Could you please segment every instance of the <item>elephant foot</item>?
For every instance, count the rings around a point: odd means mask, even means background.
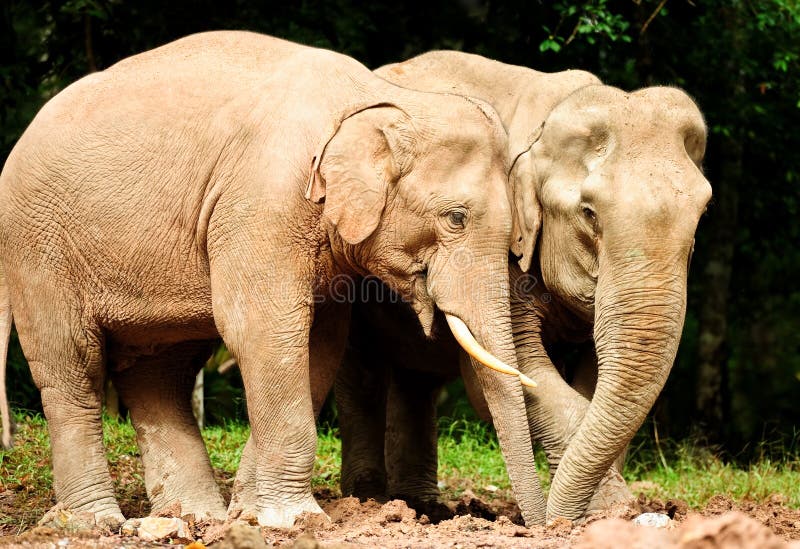
[[[258,524],[257,511],[256,513],[257,495],[253,486],[249,483],[243,482],[237,479],[234,484],[230,502],[227,512],[227,520],[233,520],[252,525]]]
[[[375,473],[370,473],[366,474],[362,474],[355,478],[351,478],[346,480],[342,479],[342,494],[356,497],[363,502],[369,499],[373,499],[379,502],[384,503],[388,501],[386,490],[386,485],[385,474]]]
[[[167,505],[161,505],[153,504],[153,510],[150,516],[169,517],[176,517],[178,518],[189,515],[198,521],[207,520],[214,520],[225,521],[228,514],[221,497],[218,493],[209,498],[200,497],[198,498],[192,498],[184,497],[180,499],[176,499]]]
[[[590,501],[583,516],[587,516],[608,511],[614,506],[630,504],[634,499],[623,478],[616,468],[612,466],[600,482],[598,488]]]
[[[432,524],[437,524],[442,521],[452,519],[455,515],[454,511],[446,504],[437,498],[405,498],[407,505],[416,511],[418,516],[426,515]]]
[[[125,521],[125,519],[116,503],[112,505],[93,506],[86,510],[68,508],[61,503],[57,503],[39,520],[38,525],[72,532],[99,529],[116,532]]]
[[[313,496],[309,496],[300,502],[262,507],[258,510],[257,517],[258,525],[263,527],[282,528],[287,529],[293,527],[296,519],[305,513],[309,513],[313,515],[320,515],[329,522],[329,517],[322,510],[316,501]],[[240,518],[245,516],[246,510],[245,510]]]

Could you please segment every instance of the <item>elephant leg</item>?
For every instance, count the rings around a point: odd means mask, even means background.
[[[310,347],[309,364],[311,384],[312,402],[315,418],[319,414],[333,383],[344,353],[349,329],[350,304],[344,303],[327,302],[317,307],[310,335]],[[234,485],[230,507],[232,514],[246,520],[252,518],[242,516],[244,509],[255,509],[257,499],[255,486],[256,478],[256,458],[254,441],[250,435],[243,451]]]
[[[163,510],[176,502],[180,503],[182,514],[193,514],[198,519],[226,519],[226,509],[215,480],[208,455],[192,410],[191,397],[197,372],[210,352],[211,346],[205,342],[192,342],[177,346],[156,356],[137,357],[132,366],[113,374],[113,381],[130,413],[136,432],[145,472],[145,486],[153,511]]]
[[[314,416],[318,416],[333,385],[346,350],[348,335],[350,329],[351,303],[339,303],[331,301],[317,306],[311,331],[309,347],[310,353],[309,360],[312,400]]]
[[[286,240],[274,234],[271,241],[254,226],[245,228],[220,243],[222,247],[209,249],[211,285],[214,318],[227,348],[237,360],[245,388],[255,460],[256,509],[229,507],[229,518],[239,514],[254,515],[261,526],[289,528],[303,512],[323,513],[312,494],[311,481],[317,443],[309,374],[309,342],[313,311],[313,283],[305,269],[314,260],[302,261],[294,248],[264,250],[264,238],[273,243]]]
[[[387,408],[387,424],[385,442],[385,454],[389,497],[404,499],[421,514],[427,514],[433,523],[452,517],[452,511],[438,499],[439,491],[437,480],[438,464],[436,400],[443,384],[441,377],[398,367],[391,368]]]
[[[308,370],[308,327],[304,338],[301,330],[290,335],[292,343],[273,347],[267,334],[259,337],[260,344],[238,342],[233,338],[226,339],[226,344],[236,357],[241,369],[246,392],[255,460],[256,505],[255,510],[246,508],[240,511],[247,515],[254,514],[261,526],[291,527],[296,517],[304,512],[322,513],[311,492],[311,479],[316,447],[316,436]],[[244,478],[248,470],[243,470],[241,478],[237,473],[237,481],[240,485],[251,481]],[[229,507],[229,515],[239,510]],[[288,319],[279,324],[290,323]]]
[[[255,443],[251,433],[244,447],[236,475],[231,496],[231,500],[228,509],[228,517],[237,518],[249,522],[257,521],[256,508],[258,500],[256,486],[256,473],[257,459]]]
[[[576,391],[588,401],[592,399],[597,382],[597,364],[596,353],[593,346],[589,345],[585,345],[580,351],[578,361],[573,370],[569,383]]]
[[[386,499],[387,479],[384,457],[384,441],[386,426],[387,384],[387,368],[384,361],[373,356],[369,349],[353,343],[355,334],[351,334],[351,345],[347,350],[335,381],[335,393],[342,446],[341,488],[343,496],[353,495],[363,500],[370,498],[381,500]],[[366,329],[355,321],[351,329],[356,332]]]
[[[92,513],[97,524],[114,528],[122,523],[124,518],[117,503],[104,449],[101,416],[104,375],[103,341],[99,329],[83,325],[77,315],[71,316],[63,311],[39,311],[32,323],[22,312],[15,319],[34,379],[41,392],[43,408],[48,422],[52,455],[54,486],[56,500],[72,511]],[[63,303],[68,301],[60,296],[47,303]],[[47,524],[49,512],[42,521]]]

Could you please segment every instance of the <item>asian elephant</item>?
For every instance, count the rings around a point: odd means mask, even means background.
[[[463,328],[473,354],[510,372],[516,364],[508,299],[508,248],[512,227],[512,205],[507,192],[507,138],[496,112],[484,102],[455,95],[416,92],[389,84],[349,57],[248,32],[213,32],[194,35],[132,57],[70,85],[44,106],[11,152],[0,179],[0,335],[7,339],[12,317],[42,399],[51,437],[56,498],[69,509],[93,513],[98,523],[112,525],[122,521],[103,451],[100,392],[105,375],[111,375],[130,411],[143,457],[147,493],[155,510],[179,502],[184,513],[221,518],[227,515],[188,402],[196,367],[209,351],[209,342],[221,337],[240,365],[252,428],[249,465],[235,484],[250,495],[247,510],[261,525],[287,527],[304,511],[321,513],[310,486],[316,443],[313,407],[328,391],[345,344],[350,305],[332,298],[338,287],[364,274],[376,276],[410,303],[425,332],[430,331],[435,309]],[[545,503],[535,476],[520,377],[479,367],[475,371],[498,426],[502,448],[526,521],[542,520]],[[452,268],[453,256],[466,251],[479,258],[468,273]]]
[[[688,264],[697,223],[712,194],[701,170],[707,131],[700,110],[682,90],[659,86],[629,93],[603,84],[588,72],[570,71],[548,74],[460,52],[439,50],[378,69],[377,74],[399,85],[429,91],[447,91],[486,100],[497,110],[509,135],[510,182],[522,230],[512,242],[511,250],[520,260],[511,260],[511,304],[515,346],[520,369],[540,384],[525,394],[531,438],[543,444],[553,474],[547,516],[573,519],[632,497],[613,463],[642,423],[665,382],[676,353],[684,317]],[[436,324],[437,340],[425,342],[406,306],[368,297],[353,308],[349,347],[335,385],[343,447],[342,491],[362,497],[400,496],[426,508],[437,509],[437,469],[435,399],[443,382],[459,372],[458,345]],[[556,346],[589,341],[596,345],[596,359],[580,369],[572,387],[558,373],[551,357]],[[486,409],[469,369],[461,368],[469,396],[479,412]],[[461,269],[470,271],[472,258],[461,259]]]

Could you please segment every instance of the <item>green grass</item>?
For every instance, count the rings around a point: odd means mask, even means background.
[[[651,497],[684,499],[692,508],[701,508],[713,495],[722,494],[737,500],[748,499],[760,502],[777,493],[784,495],[789,506],[800,508],[800,460],[797,455],[786,456],[781,460],[762,459],[748,466],[738,466],[725,462],[701,447],[684,442],[659,446],[643,445],[631,451],[624,475],[636,492],[640,491]],[[466,489],[501,496],[510,494],[509,482],[495,435],[488,426],[476,422],[443,420],[440,429],[439,454],[439,476],[446,494],[456,496]],[[22,491],[31,498],[51,498],[52,477],[49,454],[49,440],[44,419],[36,414],[16,417],[19,425],[13,450],[0,451],[0,490]],[[118,490],[141,493],[141,473],[134,431],[129,422],[106,419],[104,423],[104,440],[112,471],[126,471],[126,483],[118,482]],[[235,474],[244,444],[249,436],[249,426],[231,422],[227,425],[206,428],[203,433],[213,466],[228,477]],[[338,492],[341,448],[336,428],[324,426],[319,428],[318,451],[313,480],[313,486]],[[538,463],[543,485],[548,486],[543,456],[539,455]],[[0,517],[0,525],[9,519]]]
[[[36,493],[43,490],[49,490],[52,483],[52,475],[50,461],[49,437],[46,427],[46,422],[43,417],[37,415],[16,417],[18,430],[14,438],[15,446],[10,450],[0,449],[0,491],[13,486],[31,493]]]
[[[485,423],[443,418],[440,421],[440,432],[438,449],[440,486],[444,484],[443,490],[457,496],[467,488],[478,494],[493,492],[497,495],[510,494],[510,485],[505,466],[494,431]],[[546,482],[545,468],[543,458],[538,461],[540,475]]]
[[[800,455],[789,452],[776,452],[783,457],[776,459],[764,457],[748,465],[737,465],[724,461],[709,450],[690,441],[665,443],[632,450],[626,463],[624,476],[633,488],[649,496],[664,499],[682,499],[692,508],[702,508],[711,497],[718,494],[725,495],[735,500],[749,500],[762,503],[774,494],[783,494],[789,507],[800,508]]]

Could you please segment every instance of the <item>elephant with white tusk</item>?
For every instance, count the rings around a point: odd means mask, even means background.
[[[509,135],[510,193],[514,196],[516,217],[510,251],[512,325],[519,369],[538,383],[536,390],[525,390],[530,437],[543,443],[553,477],[546,516],[574,519],[632,497],[614,463],[644,419],[665,382],[678,347],[685,309],[688,262],[698,221],[712,194],[701,170],[707,131],[698,107],[682,90],[658,86],[630,93],[602,84],[594,75],[580,71],[543,73],[460,52],[439,50],[378,69],[376,73],[394,83],[414,89],[452,92],[485,100],[497,110]],[[438,509],[435,398],[443,382],[459,374],[458,346],[440,325],[435,326],[436,341],[426,341],[403,305],[365,299],[354,307],[349,349],[335,384],[343,446],[342,492],[363,497],[402,497],[430,513]],[[572,388],[562,377],[550,358],[555,345],[588,342],[596,346],[596,357],[577,371]],[[462,363],[461,373],[474,406],[486,416],[480,383]]]
[[[131,414],[143,458],[147,494],[155,511],[176,504],[198,518],[251,517],[264,526],[290,527],[301,512],[321,513],[310,489],[316,442],[314,408],[328,391],[345,345],[351,304],[335,298],[337,287],[364,275],[376,276],[411,304],[423,332],[430,332],[437,309],[455,319],[477,358],[512,376],[477,365],[475,371],[496,421],[505,458],[525,519],[532,523],[544,518],[544,500],[535,474],[522,385],[517,371],[508,299],[508,245],[512,229],[512,208],[507,186],[507,136],[495,111],[487,103],[455,95],[413,91],[387,83],[350,57],[248,32],[212,32],[193,35],[122,61],[69,86],[43,107],[12,151],[0,176],[0,337],[7,341],[12,319],[42,398],[50,432],[56,500],[71,510],[93,514],[98,524],[117,525],[124,519],[115,498],[102,443],[101,392],[106,374],[111,376]],[[244,382],[252,431],[230,509],[225,510],[189,402],[194,379],[214,340],[221,337],[238,363]],[[454,268],[453,258],[464,251],[479,259],[468,273]]]

